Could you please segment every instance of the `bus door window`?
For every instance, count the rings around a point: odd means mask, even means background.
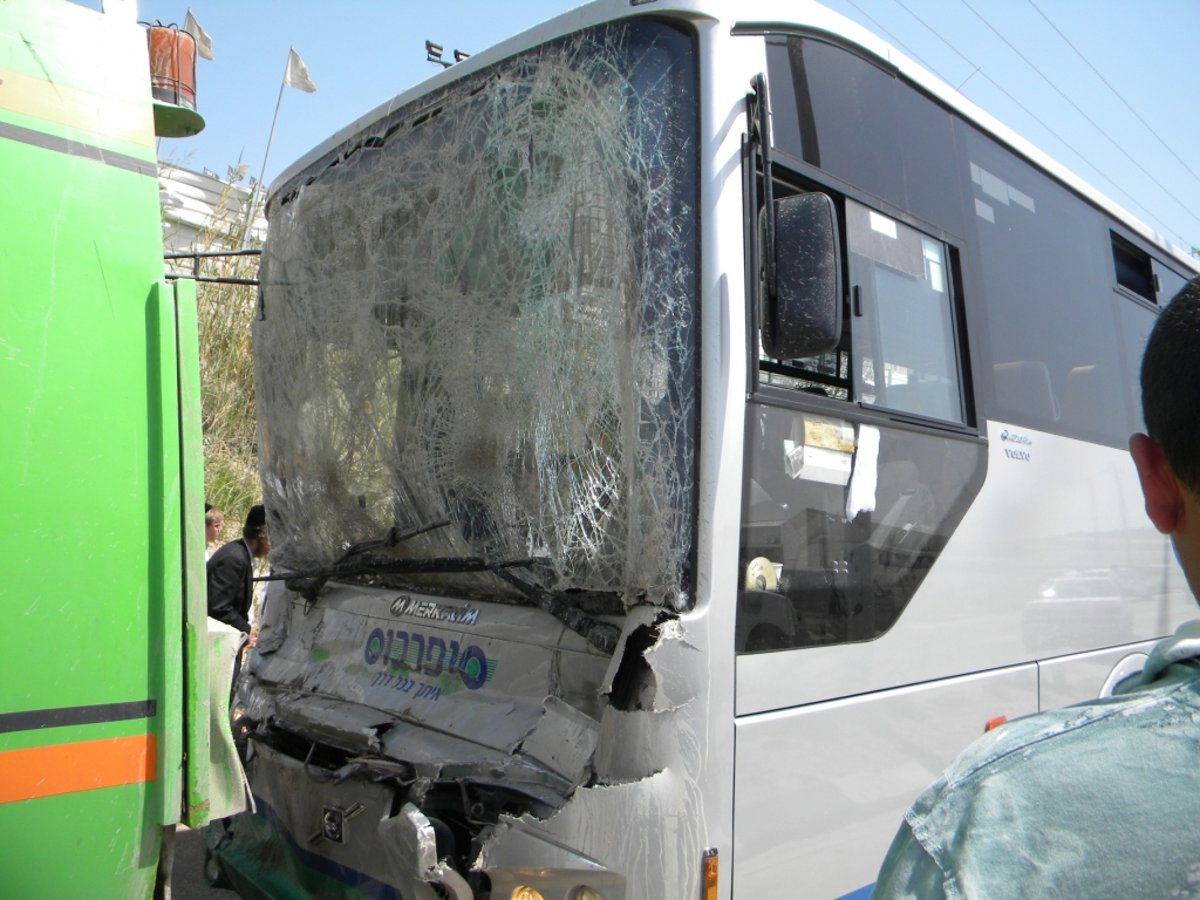
[[[860,403],[962,424],[964,417],[946,245],[931,237],[849,199],[845,206],[852,290],[853,366],[857,397]]]
[[[971,435],[955,289],[957,257],[945,242],[847,198],[841,200],[846,241],[849,303],[838,348],[808,359],[774,360],[759,351],[756,391],[747,408],[736,649],[748,653],[872,640],[892,627],[932,566],[983,480],[984,446]],[[790,189],[776,181],[777,197]]]

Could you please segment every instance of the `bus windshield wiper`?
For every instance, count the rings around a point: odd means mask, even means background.
[[[289,573],[283,576],[270,575],[253,579],[259,581],[284,580],[290,582],[294,579],[308,583],[296,586],[311,606],[329,577],[346,574],[364,574],[364,572],[354,572],[344,571],[348,560],[356,556],[378,548],[392,548],[412,538],[429,531],[448,526],[450,520],[443,520],[402,531],[397,525],[392,526],[382,537],[364,540],[347,546],[332,564],[311,574]],[[373,567],[368,571],[379,571],[377,567]]]
[[[494,570],[496,575],[518,589],[535,606],[547,612],[598,649],[609,654],[614,652],[622,631],[618,626],[594,618],[592,613],[622,615],[625,611],[620,599],[610,595],[597,595],[591,592],[583,592],[579,598],[573,598],[569,592],[547,590],[515,574],[511,569],[525,564],[519,563]],[[545,559],[528,561],[528,563],[544,563]],[[585,604],[594,609],[584,610]]]
[[[449,520],[442,520],[437,522],[419,526],[408,530],[401,530],[398,525],[391,528],[381,537],[365,540],[347,546],[331,566],[338,566],[353,556],[381,547],[390,548],[426,532],[449,526]]]
[[[257,577],[255,581],[286,581],[316,579],[323,581],[339,577],[369,574],[437,574],[496,571],[511,567],[524,567],[540,563],[538,559],[522,559],[494,561],[474,556],[453,556],[401,559],[390,557],[368,557],[359,561],[332,564],[318,569],[301,571],[293,571]]]

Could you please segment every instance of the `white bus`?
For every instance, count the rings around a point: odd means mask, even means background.
[[[1148,526],[1124,444],[1139,424],[1137,361],[1156,312],[1196,270],[1193,261],[932,76],[861,28],[812,3],[601,0],[471,57],[360,119],[289,169],[272,190],[255,336],[262,469],[276,576],[239,696],[256,809],[210,834],[216,868],[242,888],[330,896],[582,900],[865,896],[906,807],[954,756],[992,723],[1097,695],[1112,672],[1195,611],[1166,543]]]

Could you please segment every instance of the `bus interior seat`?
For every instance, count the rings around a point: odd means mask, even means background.
[[[1015,361],[998,363],[993,366],[996,402],[1004,410],[1015,410],[1030,413],[1044,420],[1055,421],[1059,418],[1059,406],[1055,398],[1049,371],[1044,361]]]
[[[738,653],[783,649],[796,645],[797,631],[790,602],[784,595],[773,591],[739,591],[739,604],[735,628],[735,646]]]

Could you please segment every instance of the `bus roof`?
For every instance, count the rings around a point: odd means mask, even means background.
[[[733,15],[723,0],[595,0],[505,40],[439,72],[353,121],[284,170],[271,186],[272,196],[307,168],[387,115],[438,89],[522,51],[576,31],[619,18],[638,15],[671,16],[693,21],[728,22],[731,31],[800,31],[826,36],[857,47],[882,61],[912,83],[1157,246],[1191,270],[1200,272],[1200,265],[1184,249],[1134,216],[1098,189],[975,104],[950,85],[861,25],[811,0],[742,0]]]

